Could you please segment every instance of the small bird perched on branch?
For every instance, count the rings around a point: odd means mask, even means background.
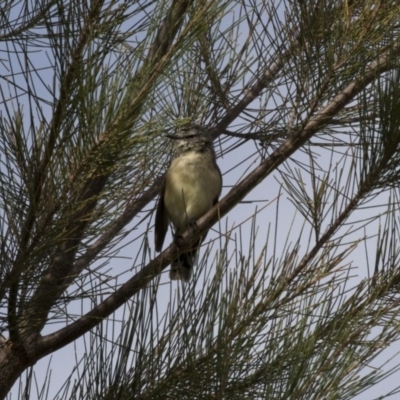
[[[168,221],[171,221],[175,231],[175,240],[217,203],[222,187],[222,178],[220,170],[217,164],[213,144],[213,139],[207,130],[198,125],[193,124],[178,129],[175,135],[166,135],[171,139],[175,140],[174,157],[168,169],[164,183],[162,187],[157,207],[155,223],[155,247],[157,252],[161,251],[164,240],[168,227]],[[182,253],[171,264],[170,279],[188,281],[192,274],[194,261],[199,247],[206,236],[207,231],[201,238],[192,243],[189,251]]]

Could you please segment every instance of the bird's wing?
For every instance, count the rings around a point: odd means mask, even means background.
[[[165,179],[161,189],[160,197],[158,201],[155,220],[155,248],[157,252],[161,251],[165,237],[168,227],[168,219],[167,214],[164,203],[164,198],[166,183]]]
[[[220,194],[221,196],[222,188],[222,175],[219,167],[215,160],[214,159],[215,166],[218,172],[220,179],[221,183],[219,192],[217,196],[213,199],[213,206],[215,206],[218,202]]]

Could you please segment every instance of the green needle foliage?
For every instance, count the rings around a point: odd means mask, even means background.
[[[400,369],[397,353],[400,336],[400,211],[400,2],[393,0],[227,1],[205,0],[40,0],[34,1],[3,0],[0,9],[0,398],[27,399],[339,399],[396,397],[400,385],[389,378]],[[170,283],[165,273],[178,248],[174,243],[159,255],[153,251],[153,211],[171,156],[171,143],[163,136],[189,121],[204,125],[213,135],[225,186],[219,203],[182,237],[188,243],[212,228],[202,250],[190,284]],[[41,360],[53,355],[47,370]]]

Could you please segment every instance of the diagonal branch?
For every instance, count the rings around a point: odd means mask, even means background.
[[[368,85],[374,81],[379,75],[393,68],[392,57],[400,52],[400,44],[386,52],[376,61],[371,63],[364,71],[363,75],[346,87],[331,102],[309,121],[299,133],[294,135],[273,152],[269,158],[265,160],[252,172],[240,182],[211,210],[197,222],[198,231],[194,232],[190,230],[182,236],[187,244],[199,237],[229,211],[276,168],[289,157],[317,132],[328,124],[337,113]],[[71,342],[90,330],[113,312],[126,301],[142,289],[169,264],[177,250],[176,245],[172,245],[162,253],[100,304],[78,320],[63,329],[39,339],[34,352],[40,357],[62,347]],[[185,250],[184,246],[181,251]]]

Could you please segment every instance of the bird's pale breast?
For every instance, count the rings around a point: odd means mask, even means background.
[[[213,206],[213,202],[220,192],[221,182],[221,178],[218,170],[211,158],[207,153],[195,152],[189,152],[173,160],[167,173],[167,177],[164,201],[167,212],[178,233],[187,229],[189,222],[196,220],[206,213]]]

